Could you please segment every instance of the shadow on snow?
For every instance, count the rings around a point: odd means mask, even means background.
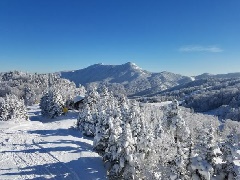
[[[29,117],[30,120],[33,121],[39,121],[43,123],[47,123],[52,122],[59,121],[67,119],[77,119],[79,112],[77,111],[69,111],[67,114],[63,115],[53,118],[46,117],[41,115],[41,111],[33,111],[35,112],[30,112],[28,113]]]
[[[44,153],[61,152],[80,153],[83,151],[91,151],[92,147],[92,145],[84,142],[82,142],[71,140],[57,140],[59,141],[49,142],[42,142],[30,144],[25,145],[23,144],[13,144],[19,146],[24,146],[33,147],[33,148],[21,150],[3,151],[1,152],[4,153],[26,153],[24,154],[31,153]],[[52,147],[45,147],[52,144],[57,145],[59,145],[60,146]],[[37,146],[38,148],[34,147]],[[73,146],[74,144],[74,148]]]
[[[66,152],[70,157],[72,153],[79,153],[88,152],[92,150],[92,145],[85,142],[80,141],[76,140],[69,140],[60,139],[56,140],[43,141],[36,143],[33,139],[32,144],[18,144],[21,146],[28,146],[30,149],[19,150],[5,151],[1,153],[14,153],[23,154],[40,153],[38,154],[45,153],[56,162],[43,164],[41,165],[28,166],[23,168],[19,168],[19,172],[15,172],[2,174],[3,175],[11,176],[12,175],[28,176],[35,175],[35,180],[40,179],[44,179],[48,177],[47,179],[69,179],[73,180],[78,179],[82,180],[89,179],[106,179],[106,174],[102,174],[105,172],[102,159],[101,157],[88,157],[84,156],[66,163],[60,162],[57,158],[53,156],[54,152]],[[42,137],[61,136],[72,136],[76,138],[82,138],[92,140],[92,138],[83,137],[80,132],[75,129],[68,129],[46,130],[41,130],[29,131],[27,132],[34,134],[38,134]],[[96,169],[104,168],[99,171]],[[56,147],[50,147],[54,145]]]
[[[100,172],[96,170],[99,169],[99,166],[103,166],[102,163],[102,159],[99,157],[81,157],[81,158],[66,163],[56,162],[57,163],[38,165],[25,167],[23,168],[19,168],[19,172],[1,174],[9,176],[14,175],[18,175],[22,176],[33,175],[34,173],[35,178],[31,178],[35,180],[40,179],[45,179],[47,175],[51,177],[47,178],[48,179],[55,179],[59,180],[64,179],[75,180],[96,179],[106,179],[105,175],[104,175]]]

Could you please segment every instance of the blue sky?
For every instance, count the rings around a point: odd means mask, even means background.
[[[32,72],[51,72],[80,69],[96,63],[113,64],[122,64],[130,61],[145,69],[153,72],[168,71],[188,75],[194,75],[206,72],[217,73],[240,72],[240,0],[203,0],[199,1],[189,0],[95,0],[6,0],[0,0],[0,71],[17,70]]]

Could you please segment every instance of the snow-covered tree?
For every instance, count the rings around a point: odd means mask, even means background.
[[[166,114],[164,118],[164,122],[166,130],[165,131],[171,136],[168,138],[174,139],[173,149],[177,150],[176,151],[176,154],[174,158],[170,163],[171,164],[171,168],[170,179],[189,179],[190,174],[187,168],[190,162],[189,155],[190,150],[189,150],[191,142],[190,137],[190,131],[186,124],[184,120],[179,114],[179,107],[178,102],[179,101],[175,100],[170,104],[169,104],[166,110]]]
[[[153,159],[154,157],[156,158],[154,155],[155,151],[153,141],[154,143],[154,135],[152,129],[148,129],[150,128],[146,125],[148,123],[142,122],[141,121],[142,127],[141,125],[141,130],[138,138],[137,139],[136,148],[136,152],[134,157],[136,169],[136,177],[141,179],[145,179],[148,177],[152,177],[153,173],[153,169],[155,168],[156,164],[155,160]]]
[[[216,168],[217,164],[216,161],[217,153],[217,149],[219,149],[218,144],[216,137],[216,131],[212,124],[210,123],[206,123],[208,124],[202,124],[205,126],[203,126],[199,129],[198,130],[198,135],[197,139],[198,139],[195,143],[193,152],[193,156],[191,159],[191,164],[192,176],[195,177],[201,178],[206,180],[210,180],[216,173],[217,169]]]
[[[97,106],[99,102],[99,95],[96,89],[92,89],[88,91],[84,99],[84,103],[83,108],[80,109],[79,115],[77,121],[77,127],[82,131],[84,135],[91,136],[93,137],[95,134],[95,127],[97,122],[98,112]]]
[[[100,90],[100,99],[98,105],[98,116],[96,124],[96,128],[94,140],[94,148],[99,154],[103,155],[108,145],[109,137],[110,137],[109,120],[112,115],[111,112],[112,112],[112,108],[114,103],[114,99],[110,92],[108,90],[106,86],[102,86]]]
[[[116,164],[118,163],[119,157],[118,150],[119,148],[118,143],[120,139],[120,135],[122,134],[121,121],[122,120],[118,117],[120,116],[115,116],[115,118],[111,117],[109,119],[109,133],[110,135],[108,141],[108,145],[106,149],[105,150],[103,157],[105,163],[108,171],[111,171],[113,172],[110,174],[114,174],[118,172],[113,171],[112,170],[112,167]]]
[[[237,134],[232,133],[231,134],[227,136],[227,140],[221,146],[222,158],[223,162],[222,167],[222,173],[224,173],[224,178],[231,180],[236,179],[237,179],[237,176],[240,177],[240,175],[237,169],[237,167],[234,163],[235,157],[237,156],[237,152],[236,143],[240,142],[239,141],[236,135]]]
[[[46,117],[54,118],[61,115],[63,112],[62,110],[64,103],[62,96],[59,92],[58,90],[52,88],[45,92],[41,99],[40,104],[41,112],[43,116],[48,116]]]
[[[142,114],[141,110],[140,105],[137,101],[133,100],[129,103],[131,103],[129,109],[129,119],[131,119],[130,124],[132,129],[132,133],[133,137],[135,140],[136,141],[139,134],[141,130],[140,117],[141,119]]]
[[[6,97],[0,99],[0,120],[5,121],[12,119],[21,120],[26,120],[28,119],[26,107],[25,108],[24,101],[21,99],[20,99],[14,95],[6,95]]]
[[[135,145],[134,147],[135,142],[132,136],[132,133],[131,128],[129,123],[125,123],[123,127],[122,133],[118,142],[118,154],[119,162],[113,166],[113,170],[117,171],[118,172],[114,175],[117,175],[117,177],[121,177],[124,179],[133,179],[133,178],[135,174],[135,165],[134,161]]]
[[[23,90],[23,97],[25,104],[25,105],[29,106],[27,105],[34,105],[32,104],[36,103],[37,99],[35,91],[30,87],[29,86],[25,86]]]
[[[118,105],[120,109],[121,116],[122,118],[123,124],[127,123],[131,123],[132,120],[129,115],[129,102],[126,96],[122,95],[121,95],[117,97]]]
[[[5,104],[5,99],[1,97],[0,98],[0,119],[1,121],[5,121],[8,120],[8,107],[6,103]]]

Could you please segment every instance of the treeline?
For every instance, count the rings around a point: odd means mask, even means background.
[[[221,131],[219,129],[219,121],[212,116],[193,113],[185,109],[181,110],[178,105],[178,103],[175,99],[168,107],[158,107],[142,103],[139,103],[134,100],[129,100],[123,95],[116,96],[104,86],[97,90],[93,88],[88,91],[85,97],[84,106],[80,111],[77,123],[77,126],[85,135],[94,137],[94,149],[102,156],[108,171],[109,179],[207,179],[236,179],[240,178],[240,173],[234,164],[234,160],[237,156],[237,151],[239,148],[240,128],[240,124],[229,120],[225,124]]]

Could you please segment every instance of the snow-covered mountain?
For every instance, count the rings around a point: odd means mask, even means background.
[[[128,95],[144,95],[153,93],[158,92],[177,85],[188,82],[193,80],[189,77],[180,75],[168,72],[153,73],[142,69],[135,64],[130,62],[120,65],[110,65],[96,64],[80,70],[60,72],[60,77],[68,79],[74,82],[78,85],[79,84],[86,85],[90,83],[99,83],[103,82],[108,83],[112,85],[124,87],[125,90]]]

